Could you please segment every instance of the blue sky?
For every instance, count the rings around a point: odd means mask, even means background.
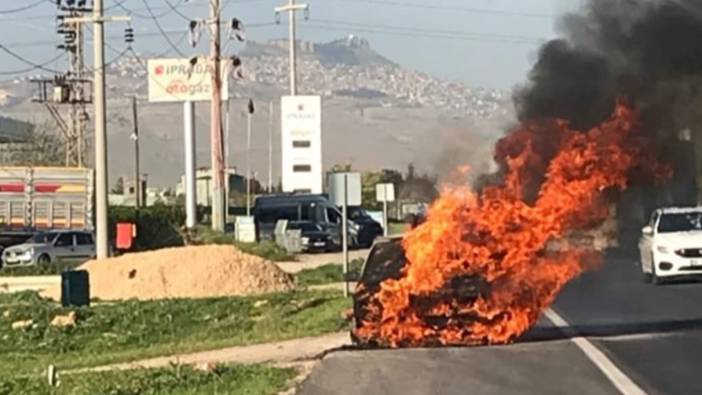
[[[353,34],[368,38],[377,51],[404,66],[448,79],[460,80],[478,86],[508,88],[524,80],[541,42],[555,36],[554,28],[557,16],[576,7],[578,0],[436,0],[429,1],[412,0],[307,0],[311,8],[309,21],[300,20],[299,38],[315,41],[327,41]],[[2,11],[33,4],[42,0],[0,0],[0,44],[37,63],[42,63],[56,56],[55,7],[47,0],[30,10],[2,15]],[[169,50],[169,44],[161,37],[153,20],[145,6],[146,1],[154,15],[165,15],[157,19],[174,42],[180,39],[187,23],[184,17],[170,10],[166,1],[176,5],[181,13],[190,18],[202,18],[208,14],[207,0],[104,0],[111,14],[126,14],[125,10],[114,5],[117,1],[133,12],[133,25],[136,35],[135,50],[142,52],[160,52]],[[288,0],[223,0],[226,18],[236,17],[250,25],[274,22],[273,8]],[[250,39],[259,41],[287,36],[287,27],[283,25],[267,25],[249,28],[248,35]],[[118,50],[125,47],[121,37],[124,25],[114,24],[107,29],[111,46]],[[0,52],[0,72],[23,69],[25,65]],[[179,47],[184,54],[207,51],[202,44],[193,50],[184,39]],[[47,65],[53,68],[64,68],[64,60]],[[114,57],[115,53],[108,49],[107,58]],[[228,45],[229,50],[236,50],[236,46]]]

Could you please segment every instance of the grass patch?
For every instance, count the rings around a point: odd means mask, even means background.
[[[133,395],[167,394],[172,395],[214,394],[257,395],[273,395],[285,389],[288,381],[295,375],[294,369],[284,369],[255,365],[224,365],[215,367],[211,372],[199,371],[187,366],[176,366],[162,369],[118,371],[95,373],[65,374],[60,375],[60,387],[51,388],[43,376],[4,379],[0,384],[0,395],[64,395],[89,395],[100,394]]]
[[[343,266],[339,264],[329,264],[313,269],[305,269],[296,274],[297,284],[303,286],[323,285],[327,284],[343,282]],[[364,261],[363,259],[355,259],[349,263],[349,269],[351,272],[356,271],[360,272],[362,268]]]
[[[102,365],[158,356],[201,351],[233,346],[263,343],[324,334],[343,330],[348,327],[340,313],[351,304],[337,292],[298,292],[273,294],[254,297],[239,297],[191,300],[133,301],[97,304],[90,308],[73,309],[77,316],[77,326],[64,328],[53,327],[49,324],[54,317],[69,312],[56,303],[40,298],[34,291],[0,296],[0,375],[15,373],[38,374],[51,363],[63,369]],[[12,322],[31,320],[33,325],[25,329],[11,329]]]
[[[241,250],[246,253],[264,258],[274,262],[294,261],[296,260],[295,256],[290,254],[286,249],[271,241],[266,241],[259,243],[245,243],[235,242],[234,245]]]
[[[388,225],[388,233],[390,236],[401,235],[405,233],[407,229],[407,224],[403,222],[390,222]]]
[[[24,267],[5,267],[0,270],[0,277],[7,276],[7,277],[30,276],[59,275],[65,271],[74,269],[83,264],[85,262],[77,262],[75,261],[67,262],[60,261],[47,264]]]
[[[195,232],[191,237],[190,242],[193,244],[204,245],[234,245],[242,251],[248,254],[261,257],[275,262],[288,261],[295,261],[295,256],[290,254],[286,249],[271,241],[266,241],[259,243],[244,243],[236,241],[234,234],[214,231],[208,228],[202,227],[198,227]]]

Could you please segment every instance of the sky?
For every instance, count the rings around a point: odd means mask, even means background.
[[[457,80],[476,86],[507,89],[524,81],[542,43],[556,36],[555,27],[558,15],[577,8],[579,0],[370,0],[307,0],[310,8],[308,21],[299,15],[299,39],[321,42],[329,41],[353,34],[369,39],[374,49],[402,66],[431,74],[444,79]],[[136,38],[134,47],[137,52],[178,56],[159,31],[159,26],[184,56],[207,52],[205,34],[195,48],[190,47],[185,32],[189,19],[205,18],[208,13],[208,0],[105,0],[108,15],[130,14]],[[0,45],[33,62],[43,64],[59,55],[55,47],[58,37],[55,32],[56,7],[51,0],[0,0]],[[257,41],[287,37],[287,24],[276,25],[273,9],[288,0],[221,0],[224,5],[223,19],[239,18],[247,27],[247,39]],[[125,23],[115,22],[108,25],[107,36],[110,44],[106,57],[108,61],[118,55],[125,46],[122,36]],[[13,78],[7,72],[24,69],[28,66],[0,50],[0,77]],[[46,64],[49,69],[63,69],[67,65],[64,58]],[[225,42],[226,52],[235,52],[241,46],[233,42]],[[39,5],[20,12],[6,12],[35,4]],[[287,16],[281,16],[282,21],[287,22]]]

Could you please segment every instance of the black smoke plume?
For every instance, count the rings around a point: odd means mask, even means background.
[[[587,129],[600,123],[610,114],[617,96],[624,97],[641,111],[647,133],[664,140],[677,138],[679,131],[690,129],[698,141],[702,135],[702,2],[698,0],[589,0],[580,12],[563,17],[558,26],[563,38],[546,43],[540,51],[538,60],[530,73],[528,83],[515,93],[515,103],[521,120],[555,117],[569,120],[576,128]]]

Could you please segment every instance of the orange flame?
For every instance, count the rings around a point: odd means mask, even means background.
[[[629,174],[636,169],[646,169],[664,178],[670,171],[645,152],[645,140],[639,135],[635,112],[620,102],[611,118],[598,127],[586,132],[573,131],[566,122],[557,120],[539,124],[529,124],[498,142],[495,156],[502,158],[506,172],[503,185],[486,187],[478,197],[467,187],[444,187],[440,198],[430,207],[426,222],[406,235],[403,242],[408,262],[400,279],[386,280],[373,298],[370,315],[356,332],[359,338],[375,341],[391,347],[438,344],[463,345],[510,342],[534,326],[540,315],[554,300],[562,287],[599,259],[596,252],[572,249],[555,253],[547,249],[548,242],[565,238],[571,231],[591,228],[603,222],[610,215],[604,194],[608,190],[626,189]],[[454,292],[442,293],[449,286]]]

